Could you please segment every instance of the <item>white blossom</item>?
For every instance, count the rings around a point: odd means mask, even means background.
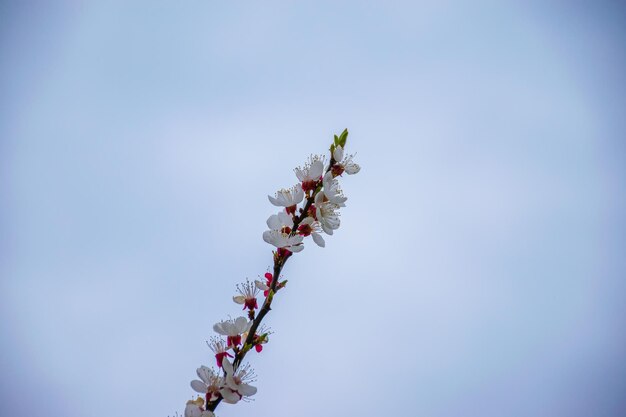
[[[230,347],[239,345],[241,342],[241,335],[249,330],[252,324],[252,321],[248,321],[245,317],[239,317],[233,320],[234,319],[225,320],[215,324],[213,328],[215,332],[221,335],[227,336],[227,345]]]
[[[210,411],[203,410],[202,405],[204,404],[204,400],[201,398],[194,400],[189,400],[186,404],[185,412],[184,413],[184,417],[215,417],[214,413]]]
[[[299,167],[294,170],[297,177],[301,182],[307,184],[314,183],[320,180],[323,173],[324,167],[324,157],[317,155],[311,155],[308,162],[303,167]]]
[[[230,319],[221,321],[213,326],[214,331],[221,335],[228,336],[233,336],[240,335],[249,330],[253,322],[250,322],[244,317],[242,316],[235,319]]]
[[[227,351],[231,348],[219,337],[212,336],[210,342],[207,341],[207,344],[212,351],[214,352],[216,360],[217,366],[221,367],[222,360],[224,356],[232,357],[232,355]]]
[[[236,288],[240,295],[233,296],[233,301],[238,304],[244,304],[244,310],[247,308],[251,310],[258,308],[256,297],[258,293],[258,288],[256,288],[254,283],[252,283],[247,279],[245,283],[237,284]]]
[[[293,221],[293,217],[284,211],[280,211],[278,214],[274,214],[269,217],[266,222],[267,226],[272,230],[276,230],[283,231],[290,233],[294,225]]]
[[[294,206],[298,204],[303,201],[304,196],[304,192],[302,188],[301,184],[297,184],[292,187],[288,189],[282,189],[277,192],[274,197],[268,195],[268,199],[273,205],[281,207],[290,207]]]
[[[218,337],[212,336],[210,342],[207,341],[207,344],[209,347],[216,355],[219,354],[225,353],[228,349],[225,343],[222,339]]]
[[[225,358],[222,364],[224,370],[226,374],[225,379],[225,383],[220,391],[224,401],[231,404],[235,404],[244,397],[249,397],[257,393],[257,388],[249,384],[248,382],[254,382],[254,373],[247,365],[240,367],[235,371],[232,364]]]
[[[259,280],[255,280],[255,286],[259,289],[263,291],[264,291],[264,296],[267,296],[270,288],[271,283],[273,279],[273,274],[266,272],[264,276],[266,282],[263,282]]]
[[[332,169],[335,176],[340,175],[345,171],[348,175],[357,174],[360,170],[360,166],[352,161],[354,155],[349,155],[344,158],[344,150],[342,146],[337,146],[333,152],[333,158],[336,162]]]
[[[325,175],[323,179],[323,188],[324,194],[329,201],[334,204],[340,207],[344,207],[347,197],[344,196],[339,184],[338,180],[333,177],[333,173],[329,171]]]
[[[315,198],[316,216],[320,224],[323,231],[331,236],[334,230],[338,229],[340,225],[340,220],[338,210],[339,210],[339,206],[328,201],[325,195],[324,191],[320,191]]]
[[[270,287],[261,281],[259,280],[255,280],[255,285],[259,290],[268,291]]]
[[[205,411],[201,408],[195,405],[188,402],[186,407],[184,416],[187,417],[215,417],[214,413],[210,411]]]
[[[302,245],[303,237],[297,234],[292,236],[290,233],[286,233],[279,230],[270,230],[263,233],[263,240],[268,243],[278,248],[283,248],[288,250],[292,252],[299,252],[303,250],[304,246]]]
[[[311,235],[311,236],[316,244],[321,247],[325,247],[325,242],[323,238],[319,232],[321,231],[321,227],[320,222],[311,217],[306,217],[300,224],[298,227],[298,233],[303,236]]]
[[[191,380],[191,387],[197,392],[203,394],[209,394],[209,400],[213,401],[219,398],[219,390],[223,382],[222,378],[211,368],[203,366],[197,369],[197,374],[200,380]]]

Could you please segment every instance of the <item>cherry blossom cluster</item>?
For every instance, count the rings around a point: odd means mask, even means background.
[[[263,233],[263,239],[268,243],[278,248],[278,254],[282,257],[288,257],[294,252],[299,252],[304,249],[303,242],[304,238],[308,236],[320,247],[325,247],[325,241],[321,233],[331,235],[340,226],[339,209],[345,206],[347,198],[340,187],[338,177],[345,173],[349,175],[358,173],[360,169],[359,165],[353,162],[353,155],[344,156],[344,148],[347,137],[347,129],[339,137],[335,136],[335,140],[330,149],[331,153],[330,162],[326,165],[324,156],[312,155],[303,167],[299,167],[294,170],[299,182],[290,188],[278,190],[274,197],[267,196],[273,205],[284,208],[278,213],[270,216],[267,221],[269,229]],[[304,202],[303,207],[298,209],[298,205]]]
[[[184,417],[215,417],[213,412],[220,402],[231,404],[247,400],[257,392],[257,388],[251,384],[257,379],[254,371],[249,365],[242,362],[247,353],[253,349],[259,354],[269,340],[270,330],[260,323],[270,310],[274,295],[287,284],[287,280],[280,280],[282,268],[289,257],[304,249],[304,239],[310,237],[319,247],[325,247],[324,235],[332,235],[340,226],[340,209],[344,207],[347,200],[339,184],[339,176],[357,174],[361,168],[353,160],[353,155],[346,155],[344,151],[349,131],[345,130],[339,136],[335,135],[328,157],[313,154],[304,165],[294,170],[298,182],[290,188],[280,190],[273,196],[268,196],[270,203],[282,209],[267,219],[268,230],[263,233],[263,240],[277,248],[273,252],[273,273],[266,272],[263,277],[252,282],[248,279],[236,286],[236,294],[232,298],[235,303],[241,306],[245,314],[239,317],[225,319],[213,325],[213,329],[217,336],[212,336],[207,343],[214,355],[215,367],[200,366],[196,371],[198,378],[191,381],[191,389],[202,395],[187,402]]]

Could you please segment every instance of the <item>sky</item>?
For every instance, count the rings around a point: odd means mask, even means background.
[[[256,371],[258,392],[250,403],[218,406],[217,415],[300,416],[540,417],[619,416],[626,415],[626,281],[626,81],[626,10],[618,2],[468,1],[396,2],[348,1],[76,1],[0,3],[0,414],[4,416],[43,415],[50,417],[170,416],[183,411],[197,367],[214,363],[206,343],[214,323],[242,311],[232,300],[237,283],[260,276],[271,267],[271,247],[261,239],[267,217],[276,212],[266,196],[297,182],[293,169],[329,147],[333,134],[349,128],[348,150],[362,167],[360,174],[340,180],[348,200],[338,229],[322,250],[308,241],[282,271],[289,284],[277,297],[266,320],[274,333],[262,353],[247,356]]]

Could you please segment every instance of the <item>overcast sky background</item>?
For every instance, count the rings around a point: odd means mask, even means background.
[[[487,417],[622,416],[626,414],[626,260],[626,51],[626,11],[616,2],[591,2],[586,6],[560,2],[425,2],[77,1],[50,2],[3,2],[0,6],[0,414],[4,416],[43,415],[53,417],[167,416],[183,410],[197,366],[214,362],[206,344],[213,323],[241,311],[231,300],[236,282],[262,274],[271,266],[271,248],[260,239],[268,216],[276,211],[265,196],[296,181],[292,170],[313,153],[325,152],[334,133],[350,128],[349,147],[362,167],[360,174],[342,180],[348,200],[339,229],[322,250],[311,243],[283,269],[289,283],[266,320],[275,332],[263,353],[248,355],[259,376],[254,403],[219,406],[218,416],[356,416]]]

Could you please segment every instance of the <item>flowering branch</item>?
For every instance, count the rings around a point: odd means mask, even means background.
[[[254,371],[246,364],[241,363],[253,346],[257,352],[261,352],[264,344],[268,342],[270,332],[265,330],[262,321],[271,309],[271,304],[276,293],[286,285],[287,281],[279,281],[281,271],[289,258],[304,249],[303,238],[310,236],[318,246],[325,247],[325,241],[321,234],[331,235],[340,225],[338,209],[345,207],[346,198],[339,186],[338,178],[344,173],[350,175],[359,172],[360,167],[352,161],[353,155],[343,156],[348,134],[347,128],[339,136],[335,135],[330,148],[330,162],[326,165],[324,156],[312,155],[304,166],[294,169],[299,183],[288,189],[280,189],[274,196],[267,196],[273,205],[283,208],[280,212],[269,217],[267,223],[269,229],[263,233],[263,240],[277,248],[273,253],[273,273],[265,273],[266,283],[256,280],[253,285],[250,281],[237,285],[238,294],[232,298],[234,302],[244,306],[242,310],[248,310],[247,317],[224,320],[213,326],[214,331],[225,338],[213,337],[208,344],[215,354],[217,370],[203,366],[197,369],[199,379],[191,382],[192,389],[205,396],[187,401],[184,417],[214,417],[213,412],[222,401],[232,404],[256,394],[257,389],[248,383],[255,381]],[[265,299],[258,312],[257,294],[262,289]],[[303,202],[302,208],[297,206]]]

